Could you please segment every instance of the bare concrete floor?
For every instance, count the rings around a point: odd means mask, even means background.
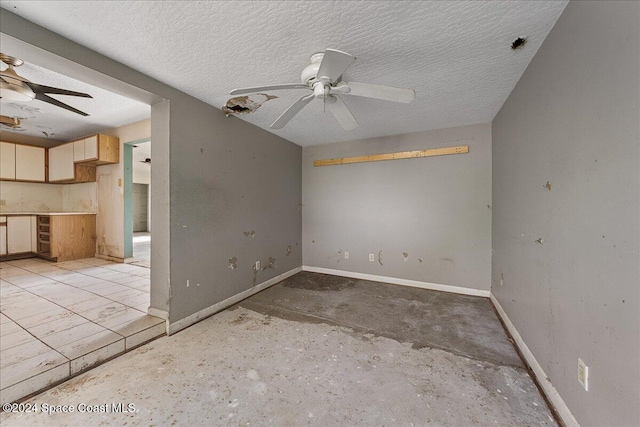
[[[515,353],[487,299],[456,295],[309,273],[301,273],[173,336],[161,338],[28,400],[27,404],[71,405],[74,413],[3,413],[0,418],[2,425],[269,425],[287,426],[310,425],[326,426],[379,425],[436,426],[555,425],[547,406]],[[114,412],[111,403],[122,403],[133,412]],[[78,412],[85,407],[99,409],[106,404],[111,412]]]

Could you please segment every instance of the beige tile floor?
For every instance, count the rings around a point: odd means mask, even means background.
[[[115,263],[95,258],[56,263],[35,258],[0,263],[0,403],[11,402],[84,370],[100,362],[131,349],[166,332],[164,320],[146,314],[149,303],[150,281],[150,269],[139,266]]]
[[[134,232],[133,235],[133,261],[131,261],[131,264],[145,267],[150,269],[150,249],[151,237],[149,232]]]

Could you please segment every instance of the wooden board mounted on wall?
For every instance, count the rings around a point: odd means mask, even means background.
[[[343,158],[338,158],[314,161],[314,167],[367,162],[404,159],[437,156],[469,153],[469,146],[456,146],[454,147],[449,147],[423,150],[392,153],[373,155]]]

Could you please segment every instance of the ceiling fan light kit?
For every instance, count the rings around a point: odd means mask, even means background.
[[[415,97],[415,91],[411,89],[398,88],[355,82],[341,82],[342,74],[357,59],[348,53],[328,48],[325,52],[314,53],[310,58],[310,62],[303,70],[301,74],[301,83],[281,84],[231,90],[230,95],[240,95],[273,90],[300,89],[311,91],[311,93],[303,96],[280,115],[269,128],[274,129],[281,129],[314,98],[322,100],[327,108],[345,130],[351,130],[357,127],[358,123],[342,99],[340,95],[355,96],[404,103],[411,103]]]
[[[0,60],[6,64],[7,68],[0,72],[0,97],[4,100],[23,102],[27,102],[36,99],[56,106],[87,117],[89,115],[86,113],[48,96],[50,94],[92,98],[89,94],[36,84],[21,76],[16,72],[14,68],[23,65],[23,61],[8,55],[0,53]]]

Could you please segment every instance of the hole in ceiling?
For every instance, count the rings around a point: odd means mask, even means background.
[[[522,48],[527,42],[527,38],[525,37],[518,37],[511,45],[511,49],[514,50]]]
[[[230,98],[222,108],[227,116],[234,114],[234,115],[251,113],[255,111],[264,103],[272,99],[276,99],[278,97],[260,93],[251,95]]]

